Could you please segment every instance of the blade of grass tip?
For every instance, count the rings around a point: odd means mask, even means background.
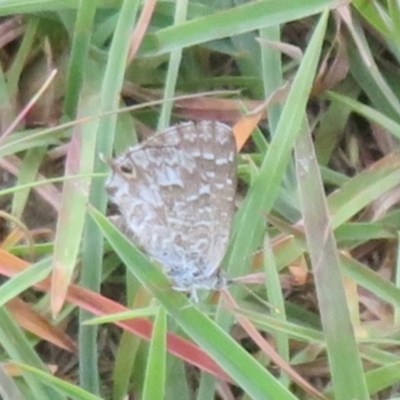
[[[240,118],[232,128],[235,137],[236,143],[237,151],[240,151],[251,135],[254,130],[257,129],[257,126],[264,114],[264,110],[259,110],[261,111],[252,112]]]
[[[295,155],[301,203],[304,218],[306,237],[314,275],[319,306],[326,342],[329,361],[331,369],[335,398],[343,400],[364,399],[370,399],[355,338],[344,290],[336,244],[330,222],[329,215],[322,182],[308,127],[305,127],[295,146]]]
[[[164,400],[165,396],[166,366],[166,314],[163,307],[160,306],[154,324],[152,337],[149,350],[149,354],[147,362],[142,399],[146,400]]]
[[[52,266],[53,270],[51,292],[51,308],[53,316],[57,315],[63,306],[67,290],[71,282],[81,245],[81,240],[83,233],[88,195],[91,182],[91,177],[86,178],[66,180],[63,186],[62,203],[57,223]],[[65,170],[65,175],[88,174],[93,172],[96,143],[95,128],[98,122],[92,121],[82,126],[76,124],[68,149]],[[94,96],[82,97],[80,103],[82,115],[89,115],[97,109],[98,97],[96,93]]]

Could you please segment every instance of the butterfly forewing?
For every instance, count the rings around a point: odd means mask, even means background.
[[[178,290],[191,291],[201,288],[215,289],[222,285],[222,277],[219,272],[218,268],[227,248],[234,209],[234,198],[236,187],[236,175],[235,159],[236,147],[231,128],[224,124],[210,121],[204,121],[197,123],[183,123],[170,128],[156,135],[144,143],[129,149],[112,162],[113,172],[107,183],[107,189],[113,202],[117,205],[127,228],[128,234],[152,257],[160,262]]]

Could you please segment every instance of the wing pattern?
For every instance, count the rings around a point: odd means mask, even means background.
[[[112,173],[107,182],[106,186],[112,202],[116,204],[127,227],[128,235],[152,257],[162,264],[168,276],[173,280],[175,289],[194,293],[199,288],[218,289],[225,285],[225,280],[218,267],[225,253],[228,244],[234,208],[234,199],[236,188],[235,141],[231,128],[225,124],[209,121],[203,121],[198,123],[188,122],[177,125],[157,134],[142,144],[130,148],[112,162]]]

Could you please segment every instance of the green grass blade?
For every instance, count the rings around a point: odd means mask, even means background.
[[[144,380],[143,399],[146,400],[164,400],[165,396],[166,366],[166,315],[164,308],[160,307],[157,314],[154,325],[147,363],[145,382]]]
[[[90,213],[131,273],[135,275],[159,301],[175,321],[186,333],[192,339],[218,363],[227,374],[253,398],[276,399],[294,399],[293,395],[286,389],[280,383],[229,336],[223,331],[209,318],[205,315],[194,305],[190,303],[184,294],[175,291],[171,288],[171,284],[162,273],[139,252],[107,219],[94,209],[90,209]]]
[[[255,180],[235,220],[235,227],[238,227],[238,232],[234,232],[234,238],[228,264],[229,264],[231,276],[242,275],[249,261],[246,255],[253,253],[259,243],[260,234],[263,230],[265,223],[262,216],[270,211],[277,196],[288,165],[291,159],[292,150],[297,136],[300,131],[301,122],[303,117],[313,81],[318,62],[327,22],[328,13],[324,13],[317,25],[296,76],[282,112],[275,134],[261,166],[259,175]],[[250,231],[243,227],[251,227]]]
[[[20,295],[23,291],[35,286],[35,284],[46,278],[50,274],[51,270],[50,259],[46,259],[38,262],[25,269],[11,278],[6,282],[0,286],[0,307],[2,307],[10,300]]]
[[[361,399],[369,399],[360,357],[357,347],[343,285],[337,249],[330,222],[323,186],[310,134],[305,131],[299,138],[296,145],[296,163],[306,236],[315,280],[320,312],[325,336],[333,384],[333,390],[337,399],[346,400]]]
[[[226,37],[230,37],[234,31],[235,36],[236,35],[280,24],[320,13],[330,8],[334,8],[339,5],[340,1],[330,0],[309,0],[306,2],[300,2],[296,0],[268,0],[270,1],[253,2],[215,13],[186,22],[179,25],[161,29],[157,32],[146,35],[138,55],[149,57],[168,53],[175,49],[179,49]]]

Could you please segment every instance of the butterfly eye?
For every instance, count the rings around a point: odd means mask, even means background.
[[[126,174],[132,174],[133,170],[132,172],[132,167],[124,165],[120,167],[121,172],[122,172]]]

